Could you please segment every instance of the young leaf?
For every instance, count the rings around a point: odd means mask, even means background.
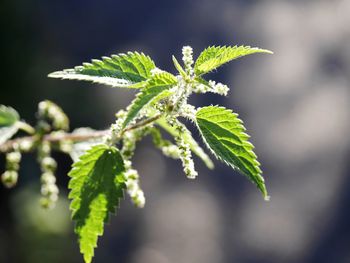
[[[125,189],[125,179],[123,174],[125,170],[123,160],[118,150],[114,147],[108,147],[107,145],[101,144],[92,148],[79,158],[81,160],[74,164],[72,169],[69,174],[71,178],[69,185],[70,192],[69,197],[72,201],[70,207],[72,211],[72,219],[76,221],[75,230],[79,237],[80,251],[84,256],[85,262],[90,263],[94,254],[94,249],[97,245],[98,236],[103,234],[104,223],[108,222],[109,213],[115,213],[115,207],[119,206],[119,201],[123,196],[123,189]]]
[[[11,138],[14,134],[16,134],[19,128],[19,125],[17,125],[19,122],[20,117],[16,110],[10,107],[4,106],[5,105],[0,105],[0,145],[1,145]]]
[[[71,79],[91,81],[95,83],[105,84],[113,87],[130,88],[139,88],[139,86],[133,84],[144,81],[151,77],[151,70],[155,68],[155,65],[151,58],[142,53],[134,52],[129,52],[126,54],[112,55],[112,57],[103,57],[102,60],[92,60],[91,63],[85,63],[81,66],[78,66],[73,69],[68,69],[51,73],[47,76],[54,78]]]
[[[197,142],[192,136],[191,132],[188,130],[186,131],[189,131],[183,134],[185,140],[190,146],[191,151],[199,157],[205,164],[209,169],[213,169],[214,165],[211,159],[210,158],[198,144]],[[157,124],[174,137],[178,135],[178,133],[175,128],[169,125],[164,118],[162,118],[157,121]]]
[[[163,93],[168,90],[172,87],[177,84],[177,78],[171,74],[166,72],[162,72],[155,75],[146,83],[146,85],[140,92],[132,103],[128,112],[125,120],[123,124],[123,128],[127,126],[134,118],[136,118],[141,109],[150,103],[154,103],[155,100],[164,98]]]
[[[182,67],[177,60],[175,56],[172,56],[173,63],[175,67],[183,78],[186,79],[187,77],[187,75],[185,71]]]
[[[209,72],[230,61],[238,58],[244,56],[256,53],[267,53],[272,54],[271,51],[254,47],[246,46],[213,46],[205,49],[199,56],[196,62],[194,68],[196,75],[201,75]]]
[[[213,106],[200,108],[197,112],[196,117],[197,125],[208,148],[212,150],[213,154],[218,158],[222,160],[233,168],[238,169],[243,174],[248,177],[251,181],[257,185],[258,189],[262,192],[265,199],[268,199],[267,192],[262,175],[259,162],[257,161],[257,157],[253,151],[254,146],[248,141],[249,136],[245,133],[245,129],[242,122],[238,117],[238,115],[223,107]]]
[[[16,110],[11,107],[8,107],[4,105],[0,105],[0,127],[6,127],[14,125],[18,120],[19,122],[19,115]]]

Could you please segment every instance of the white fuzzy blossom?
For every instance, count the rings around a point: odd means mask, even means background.
[[[192,155],[189,143],[186,142],[184,134],[188,132],[184,125],[174,118],[169,118],[168,120],[169,124],[175,128],[177,130],[178,134],[175,138],[179,151],[179,156],[182,163],[183,168],[186,175],[189,179],[194,179],[196,178],[198,174],[194,166],[194,162],[192,158]]]
[[[195,120],[196,110],[194,106],[189,104],[186,104],[181,107],[181,114],[183,117],[188,118],[188,119],[193,121]]]
[[[119,139],[121,130],[122,132],[122,127],[124,122],[127,115],[126,111],[122,110],[120,110],[115,115],[117,119],[115,123],[111,125],[110,131],[110,135],[106,136],[106,138],[105,139],[107,144],[112,145],[116,143],[120,138]]]
[[[192,47],[188,46],[184,46],[182,49],[182,55],[183,55],[182,59],[184,63],[186,71],[191,75],[193,74],[193,71],[192,66],[194,62],[193,57],[193,51]]]
[[[193,91],[196,93],[201,93],[203,94],[211,91],[211,87],[207,85],[205,85],[201,83],[196,83],[193,88]]]
[[[176,159],[180,158],[180,151],[178,147],[179,146],[173,145],[166,145],[168,146],[163,146],[161,147],[162,153],[166,156]]]
[[[127,191],[131,199],[135,206],[139,208],[143,208],[145,205],[145,197],[143,192],[141,188],[140,189],[139,175],[137,171],[133,169],[128,169],[124,174],[124,175],[126,179],[126,185]],[[125,165],[128,166],[128,164]]]
[[[195,170],[194,163],[191,152],[189,144],[187,143],[182,139],[180,139],[179,142],[180,158],[182,162],[185,174],[190,179],[194,179],[198,176],[198,172]]]
[[[212,88],[211,92],[226,96],[229,90],[228,86],[221,83],[217,83],[214,81],[210,80],[209,83],[210,87]]]
[[[177,115],[181,115],[182,110],[185,105],[187,105],[188,98],[189,96],[192,92],[192,86],[191,84],[186,82],[182,77],[183,76],[177,76],[178,80],[178,84],[174,87],[174,92],[170,99],[171,105],[175,106],[174,107],[171,113],[173,116]]]
[[[197,93],[205,93],[210,92],[226,96],[229,90],[228,86],[221,83],[217,83],[214,81],[210,80],[208,83],[208,85],[206,85],[202,83],[196,83],[193,88],[193,91]]]

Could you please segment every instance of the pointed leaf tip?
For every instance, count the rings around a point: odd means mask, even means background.
[[[232,111],[222,107],[216,106],[202,107],[197,111],[196,118],[196,123],[204,141],[212,152],[216,157],[240,172],[253,182],[262,193],[265,200],[269,198],[267,192],[261,170],[260,165],[254,152],[252,144],[247,142],[247,137],[244,133],[245,129],[237,114],[232,113]]]
[[[201,75],[209,72],[219,67],[224,64],[241,57],[256,53],[264,53],[273,54],[273,52],[269,50],[265,49],[261,49],[256,47],[244,46],[211,46],[204,50],[199,56],[195,63],[194,70],[197,75]]]

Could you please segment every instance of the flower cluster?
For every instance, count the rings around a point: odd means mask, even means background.
[[[193,57],[193,51],[192,47],[188,46],[184,46],[182,49],[182,55],[183,55],[182,59],[184,63],[187,74],[192,75],[193,75],[193,70],[192,66],[194,62]]]
[[[62,130],[67,131],[69,128],[69,120],[68,118],[61,108],[51,101],[46,100],[39,103],[39,107],[38,112],[40,118],[44,118],[48,119],[52,121],[52,125],[55,130]]]
[[[1,179],[2,183],[8,188],[11,188],[15,186],[17,182],[18,178],[19,162],[20,164],[21,158],[21,153],[17,151],[16,151],[6,154],[6,171],[2,174]]]
[[[132,162],[128,161],[124,164],[127,168],[126,172],[124,174],[126,181],[126,185],[127,191],[131,199],[135,206],[139,208],[143,208],[145,205],[146,200],[145,199],[144,193],[141,188],[140,186],[139,175],[137,171],[138,170],[131,169],[131,163]]]
[[[211,80],[209,81],[209,85],[212,89],[211,92],[226,96],[229,90],[228,86],[224,84],[220,83],[216,83],[216,82]]]
[[[56,184],[56,179],[53,173],[56,171],[57,165],[56,161],[50,156],[51,148],[49,143],[43,142],[38,149],[38,160],[40,163],[42,173],[41,178],[41,190],[42,198],[40,199],[40,203],[42,207],[50,209],[55,207],[56,202],[58,199],[59,190]]]
[[[194,121],[195,120],[196,110],[194,106],[189,104],[186,104],[182,106],[182,109],[181,116],[186,118],[192,121]]]
[[[112,145],[116,143],[120,138],[120,133],[122,130],[122,126],[124,122],[127,115],[127,112],[123,110],[119,110],[115,115],[116,116],[116,120],[114,124],[112,124],[110,129],[111,133],[110,136],[109,136],[106,138],[107,144]]]
[[[229,90],[228,86],[224,84],[220,83],[216,83],[215,81],[210,80],[209,82],[205,83],[198,83],[194,85],[193,90],[194,92],[199,93],[205,93],[210,92],[226,96]]]
[[[179,151],[179,156],[182,162],[183,168],[186,175],[189,179],[194,179],[196,178],[198,174],[194,167],[194,162],[192,158],[191,148],[189,144],[185,139],[186,138],[185,134],[189,132],[188,131],[185,126],[176,119],[174,119],[169,121],[169,124],[173,125],[173,127],[177,130],[178,134],[175,138]]]

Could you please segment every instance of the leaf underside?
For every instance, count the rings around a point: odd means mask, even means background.
[[[151,70],[156,67],[150,57],[142,53],[134,52],[129,52],[125,54],[112,55],[111,57],[102,57],[102,60],[92,60],[91,63],[85,63],[81,66],[78,66],[73,69],[68,69],[51,73],[49,77],[55,78],[83,80],[108,85],[113,87],[130,88],[138,88],[138,86],[134,86],[134,84],[144,81],[151,77]]]
[[[257,185],[258,189],[263,193],[264,198],[268,198],[267,192],[261,170],[259,167],[260,163],[257,161],[257,157],[253,151],[254,147],[248,140],[249,136],[245,133],[245,129],[242,122],[238,117],[238,115],[223,107],[213,106],[200,108],[197,112],[196,117],[197,125],[201,133],[204,140],[209,148],[215,156],[229,165],[233,168],[239,171]]]
[[[164,92],[168,90],[172,87],[178,83],[176,77],[171,74],[166,72],[162,72],[151,77],[151,78],[145,85],[132,103],[128,112],[125,120],[123,124],[123,128],[127,126],[133,119],[137,117],[138,114],[144,107],[150,103],[155,103],[156,100],[163,99],[166,95]],[[170,95],[170,93],[166,94]],[[161,94],[165,94],[164,96]]]
[[[70,192],[69,197],[72,201],[70,207],[72,211],[72,219],[76,222],[75,231],[79,238],[80,251],[84,256],[85,262],[91,262],[94,253],[94,249],[97,245],[98,236],[103,234],[104,223],[108,222],[109,213],[114,213],[119,204],[119,200],[123,197],[123,189],[125,189],[124,166],[123,160],[118,150],[114,147],[109,147],[106,145],[102,144],[93,147],[80,157],[80,160],[74,164],[72,169],[69,174],[71,178],[69,185]]]
[[[212,46],[205,49],[199,56],[195,63],[194,70],[198,76],[209,72],[215,69],[228,62],[238,58],[244,56],[256,53],[272,53],[271,51],[254,47],[246,46]]]
[[[5,105],[0,105],[0,127],[6,127],[14,125],[18,120],[19,122],[19,115],[16,110],[11,107],[3,106]]]
[[[17,124],[20,118],[19,115],[15,109],[2,105],[0,105],[0,145],[1,145],[11,138],[12,136],[16,134],[19,128]]]

